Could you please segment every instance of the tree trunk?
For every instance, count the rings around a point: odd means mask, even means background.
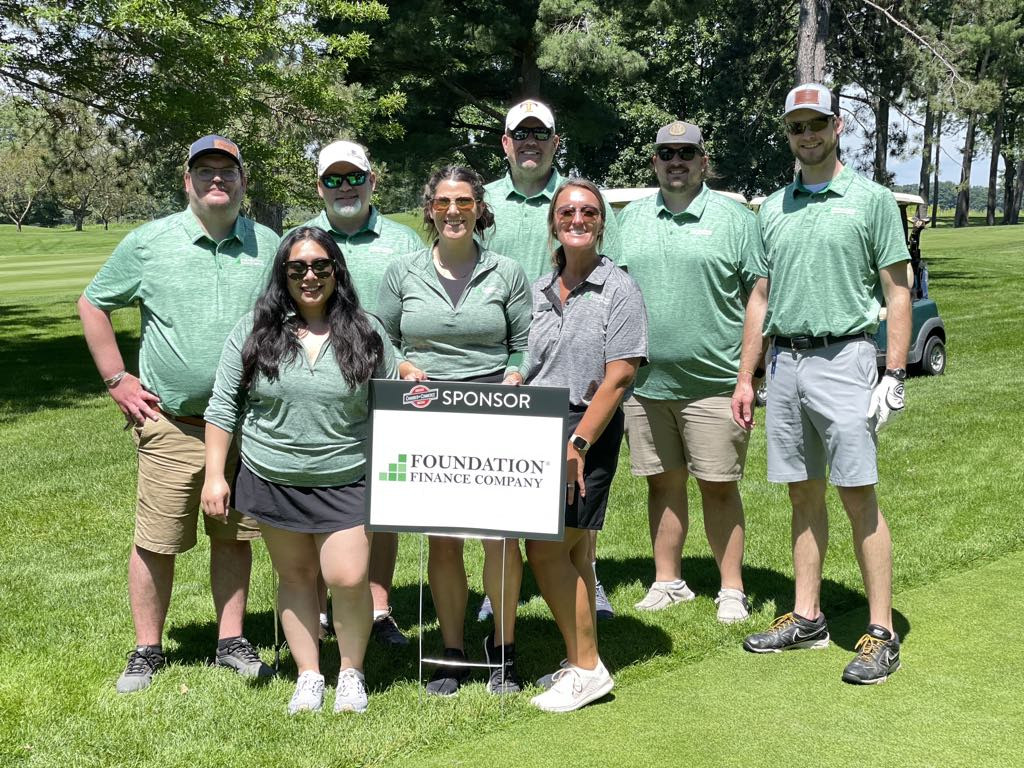
[[[1024,158],[1018,162],[1016,173],[1017,182],[1013,201],[1010,207],[1011,219],[1008,223],[1014,225],[1019,223],[1020,210],[1024,201]]]
[[[1009,151],[1003,151],[1004,175],[1004,187],[1002,224],[1006,224],[1010,223],[1012,203],[1014,199],[1016,186],[1019,182],[1016,176],[1016,167],[1014,161],[1014,154]],[[1012,127],[1007,136],[1007,140],[1005,146],[1013,147],[1014,133]]]
[[[874,149],[873,180],[881,185],[888,186],[887,162],[890,104],[889,100],[879,95],[875,105],[875,129],[874,134],[875,144]]]
[[[797,59],[795,76],[797,84],[809,82],[819,82],[823,80],[826,62],[825,47],[828,36],[831,0],[800,0]]]
[[[961,170],[961,177],[957,199],[954,220],[954,227],[960,228],[969,224],[971,167],[973,161],[977,123],[977,110],[971,110],[969,114],[964,145],[962,152],[963,160]],[[982,82],[992,48],[987,48],[978,68],[976,82]]]
[[[278,203],[267,202],[256,198],[250,198],[249,208],[251,217],[259,223],[270,228],[280,235],[283,230],[284,205]]]
[[[934,149],[934,158],[933,171],[934,175],[931,219],[930,226],[934,229],[937,225],[937,213],[939,193],[942,127],[944,118],[944,113],[940,110],[936,119]]]
[[[998,181],[998,167],[1004,123],[1005,104],[1002,99],[999,105],[993,132],[986,205],[986,225],[991,226],[995,225],[996,205],[996,197]]]
[[[923,143],[921,155],[921,164],[918,189],[918,194],[926,203],[918,206],[917,217],[924,218],[927,214],[927,203],[929,195],[929,184],[930,178],[935,114],[932,109],[930,101],[926,101],[926,106],[923,133]]]
[[[521,53],[518,63],[519,76],[518,81],[519,88],[515,98],[519,100],[530,98],[540,98],[540,92],[541,72],[536,60],[536,45],[531,39]]]

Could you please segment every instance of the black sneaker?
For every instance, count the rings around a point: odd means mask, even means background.
[[[402,633],[393,617],[389,608],[388,613],[378,618],[374,619],[371,631],[371,636],[379,643],[386,646],[406,646],[409,642],[408,638]]]
[[[900,668],[900,641],[898,635],[876,624],[870,624],[866,634],[862,635],[855,647],[858,654],[846,667],[842,676],[842,681],[853,684],[877,684],[885,682],[892,674]]]
[[[496,695],[521,692],[522,686],[516,673],[515,664],[516,653],[514,643],[504,645],[504,660],[502,664],[502,647],[494,646],[492,638],[487,636],[484,643],[485,657],[488,664],[501,665],[496,667],[492,667],[487,687],[488,692]]]
[[[458,694],[459,689],[470,673],[470,667],[439,665],[425,688],[428,695],[451,696]],[[444,648],[443,658],[455,661],[466,661],[467,658],[463,650],[451,648]]]
[[[153,674],[165,666],[165,659],[160,646],[138,646],[128,654],[128,661],[125,669],[117,681],[116,687],[117,693],[127,693],[142,690],[150,686]]]
[[[767,631],[748,635],[743,642],[744,650],[756,653],[777,653],[785,650],[804,649],[820,649],[827,648],[829,644],[829,635],[824,616],[820,615],[816,620],[811,621],[790,612],[775,619]]]
[[[218,666],[233,669],[241,676],[255,678],[267,678],[275,676],[274,670],[263,662],[250,642],[243,637],[238,637],[233,639],[223,647],[218,646],[214,663]]]

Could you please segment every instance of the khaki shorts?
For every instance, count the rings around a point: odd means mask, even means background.
[[[634,396],[624,403],[632,473],[637,476],[648,476],[684,468],[694,477],[711,482],[739,481],[742,477],[750,433],[738,426],[731,417],[730,396],[717,396],[688,400],[655,400]]]
[[[177,554],[185,552],[195,546],[197,538],[197,518],[200,514],[200,498],[205,476],[204,428],[170,420],[162,415],[157,421],[147,420],[143,426],[132,429],[138,452],[137,509],[134,542],[140,548],[160,554]],[[230,509],[226,524],[203,516],[206,535],[221,540],[250,540],[260,537],[257,521]],[[238,458],[237,443],[233,443],[226,462],[225,475],[229,482],[233,478]]]

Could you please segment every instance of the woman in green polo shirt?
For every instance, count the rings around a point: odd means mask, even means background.
[[[380,324],[361,309],[341,252],[332,238],[317,227],[298,227],[281,242],[269,282],[252,312],[238,323],[226,342],[206,415],[206,477],[201,500],[207,516],[223,518],[230,500],[237,509],[257,519],[280,582],[278,598],[284,632],[300,674],[288,713],[321,709],[325,683],[319,669],[317,575],[321,571],[333,596],[335,626],[341,660],[334,710],[363,712],[368,704],[362,664],[373,618],[368,579],[370,536],[365,530],[365,471],[368,430],[368,379],[397,377],[393,351]],[[241,429],[240,466],[232,488],[224,474],[225,459],[234,431]]]
[[[483,181],[474,170],[452,165],[433,173],[423,192],[423,223],[434,232],[434,245],[392,261],[385,275],[378,300],[378,314],[402,359],[398,367],[402,378],[513,384],[522,384],[531,312],[528,285],[522,268],[510,259],[482,248],[473,236],[493,226],[493,214],[483,200]],[[468,593],[462,538],[430,536],[428,570],[430,587],[444,643],[444,656],[457,664],[439,667],[427,687],[428,694],[455,695],[470,670],[456,663],[465,660],[464,630]],[[515,616],[522,574],[522,561],[517,540],[484,540],[484,587],[494,606],[505,606],[494,634],[486,639],[485,650],[489,662],[505,661],[492,672],[487,688],[492,693],[517,692],[522,689],[515,672]],[[507,567],[502,591],[503,545]]]

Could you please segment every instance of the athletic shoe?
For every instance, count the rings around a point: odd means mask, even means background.
[[[391,613],[390,607],[387,613],[373,620],[371,631],[371,636],[379,643],[386,646],[404,646],[408,645],[409,641],[399,628]]]
[[[879,684],[884,682],[896,671],[900,668],[900,641],[898,635],[876,624],[870,624],[866,634],[862,635],[855,647],[858,652],[857,656],[847,665],[842,676],[842,681],[853,684]]]
[[[334,629],[332,624],[329,619],[320,621],[319,628],[319,639],[320,643],[325,642],[330,637],[334,636]]]
[[[238,637],[222,648],[218,647],[215,660],[215,666],[231,668],[243,677],[260,678],[274,677],[274,670],[263,662],[250,642],[243,637]]]
[[[478,611],[477,620],[482,622],[493,616],[493,608],[489,597],[485,595]]]
[[[554,683],[554,678],[558,671],[557,669],[555,672],[549,673],[539,678],[535,684],[542,689],[547,690],[551,688]],[[559,671],[569,666],[567,659],[563,659],[559,664]]]
[[[554,684],[547,691],[532,698],[531,703],[544,711],[553,712],[567,712],[576,710],[602,697],[612,690],[615,683],[600,659],[595,670],[585,670],[579,667],[568,665],[554,674]]]
[[[596,616],[598,620],[605,620],[613,618],[615,614],[614,610],[606,594],[602,584],[598,581],[596,584],[595,599]]]
[[[777,653],[785,650],[804,649],[823,649],[829,646],[829,635],[824,616],[820,615],[816,620],[810,621],[791,612],[775,618],[769,629],[763,632],[749,635],[743,640],[743,647],[748,651],[756,653]]]
[[[456,695],[459,689],[470,673],[470,667],[439,665],[425,688],[427,693],[432,695],[449,696]],[[443,654],[443,658],[455,661],[466,661],[465,652],[459,649],[445,648]]]
[[[740,590],[729,588],[722,588],[715,600],[717,607],[717,618],[720,623],[729,624],[744,621],[749,617],[749,605],[745,594]]]
[[[300,675],[297,680],[295,690],[288,706],[289,716],[305,711],[318,711],[322,708],[324,691],[324,676],[310,669]]]
[[[347,712],[354,712],[361,713],[366,711],[368,704],[368,698],[364,674],[352,667],[340,670],[338,679],[334,709],[334,713]]]
[[[683,579],[672,582],[654,582],[643,600],[635,604],[635,609],[643,611],[658,611],[663,610],[677,603],[695,600],[695,594],[688,587]]]
[[[515,643],[504,645],[504,663],[502,663],[502,648],[493,645],[492,637],[487,636],[484,644],[485,658],[488,664],[501,665],[491,668],[487,689],[489,693],[496,695],[521,692],[522,686],[515,669],[516,652]]]
[[[142,690],[151,685],[153,674],[165,666],[166,662],[160,646],[138,646],[128,654],[128,661],[125,669],[116,682],[116,689],[118,693],[127,693]]]

